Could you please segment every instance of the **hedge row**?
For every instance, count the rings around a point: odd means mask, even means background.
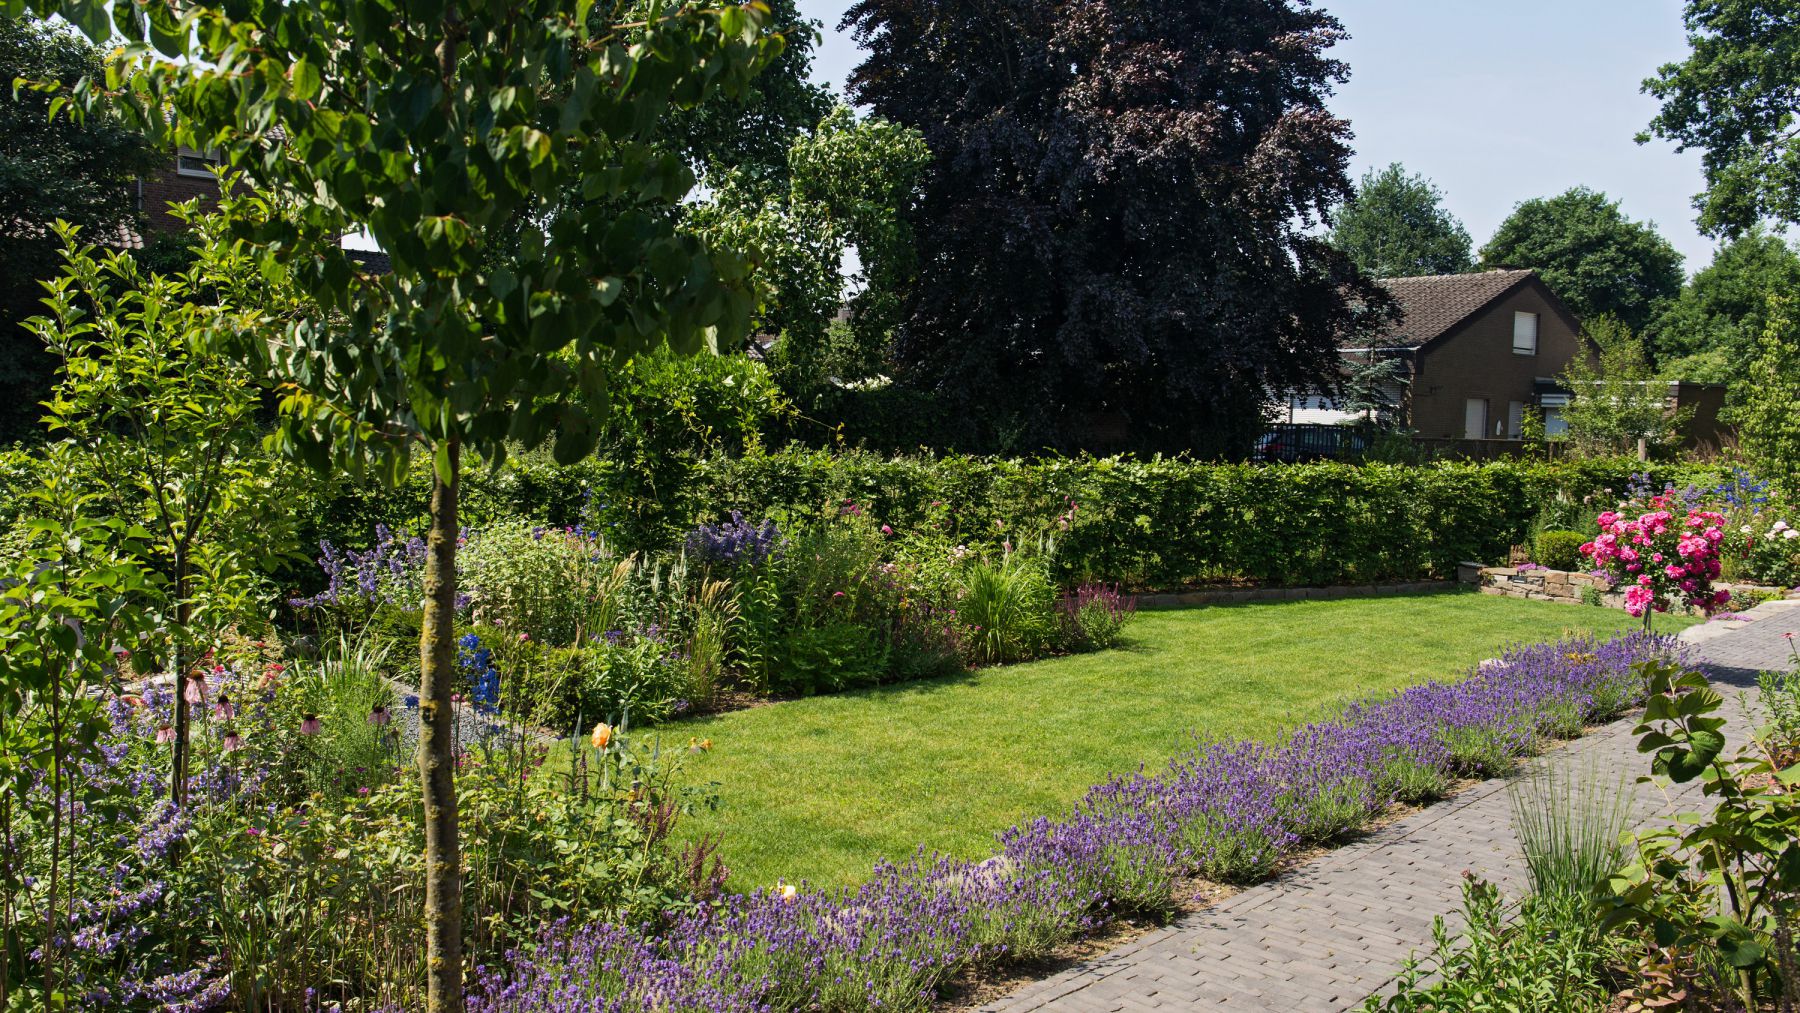
[[[1395,465],[1326,463],[1269,466],[1201,463],[1181,459],[1077,458],[1033,461],[967,456],[885,456],[790,449],[781,452],[692,462],[656,487],[601,460],[564,468],[532,456],[511,462],[497,473],[473,473],[466,482],[465,520],[476,525],[501,516],[524,516],[555,524],[599,524],[622,549],[674,546],[691,524],[739,510],[752,517],[818,515],[851,501],[903,534],[929,524],[957,541],[1031,544],[1045,535],[1055,539],[1061,579],[1119,581],[1135,588],[1172,588],[1226,582],[1303,586],[1450,576],[1460,560],[1500,560],[1547,504],[1624,491],[1645,465],[1632,459]],[[403,528],[423,522],[429,477],[421,468],[402,490],[341,489],[331,492],[311,510],[320,536],[359,546],[377,521]],[[1710,487],[1722,477],[1714,465],[1650,465],[1651,481]]]

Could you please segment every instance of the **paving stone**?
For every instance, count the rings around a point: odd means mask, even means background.
[[[1152,946],[1136,941],[981,1008],[992,1013],[1122,1013],[1182,1009],[1337,1013],[1358,1008],[1367,996],[1391,990],[1395,975],[1408,955],[1432,945],[1432,920],[1440,914],[1456,926],[1462,870],[1471,870],[1516,893],[1526,880],[1504,780],[1488,780],[1341,848],[1280,879],[1259,885],[1152,934]],[[1800,632],[1800,601],[1769,602],[1749,612],[1750,622],[1717,622],[1691,628],[1683,635],[1727,698],[1727,716],[1744,713],[1733,698],[1754,689],[1756,673],[1791,663],[1785,633]],[[1627,719],[1594,731],[1533,762],[1586,771],[1590,765],[1603,777],[1634,776],[1645,768]],[[1655,790],[1637,790],[1635,812],[1642,826],[1666,820],[1673,808],[1690,808],[1700,802],[1697,785],[1687,785],[1665,797]]]

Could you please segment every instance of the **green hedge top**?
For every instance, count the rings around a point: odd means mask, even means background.
[[[466,517],[473,526],[507,516],[600,527],[622,549],[677,546],[690,526],[740,510],[748,516],[793,520],[839,510],[849,501],[904,534],[928,526],[952,541],[1030,545],[1054,539],[1058,577],[1067,582],[1102,580],[1159,589],[1232,581],[1304,586],[1452,576],[1459,561],[1496,561],[1523,539],[1532,520],[1555,498],[1611,502],[1643,471],[1657,484],[1712,486],[1723,477],[1715,465],[1647,465],[1632,459],[1466,463],[1249,465],[1201,463],[1182,459],[1070,458],[1034,461],[968,456],[883,456],[790,448],[778,452],[690,461],[651,478],[601,460],[564,468],[527,454],[496,473],[473,472],[467,478]],[[396,492],[351,487],[322,491],[316,535],[353,547],[366,543],[375,522],[416,528],[424,515],[430,477],[421,467],[406,487]]]

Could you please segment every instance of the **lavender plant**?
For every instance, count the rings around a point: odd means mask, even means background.
[[[999,854],[979,864],[922,855],[905,865],[878,867],[873,880],[859,888],[820,892],[785,886],[727,899],[718,909],[696,909],[662,932],[641,933],[614,925],[554,926],[508,970],[484,972],[471,1004],[476,1013],[741,1009],[924,1010],[951,974],[1002,959],[1039,957],[1121,911],[1166,913],[1182,876],[1243,880],[1267,876],[1304,839],[1322,840],[1361,825],[1394,799],[1438,791],[1450,777],[1484,773],[1535,748],[1574,711],[1584,722],[1605,720],[1643,697],[1633,664],[1644,659],[1682,660],[1674,639],[1636,632],[1604,643],[1582,638],[1510,651],[1458,683],[1432,683],[1346,708],[1337,718],[1299,728],[1273,744],[1201,739],[1160,772],[1139,771],[1096,786],[1062,818],[1038,818],[999,835]]]

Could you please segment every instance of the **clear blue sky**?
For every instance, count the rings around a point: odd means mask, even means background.
[[[1446,194],[1446,205],[1468,228],[1478,248],[1517,202],[1586,184],[1620,201],[1628,217],[1652,221],[1685,257],[1689,273],[1709,263],[1715,244],[1694,229],[1691,197],[1703,184],[1697,153],[1678,154],[1661,141],[1639,147],[1632,138],[1656,112],[1657,102],[1638,91],[1643,77],[1685,53],[1680,0],[1510,0],[1498,4],[1465,0],[1321,0],[1320,5],[1339,19],[1352,37],[1334,51],[1350,67],[1351,77],[1330,102],[1334,111],[1349,120],[1356,135],[1353,174],[1396,161],[1432,179]],[[815,61],[815,78],[838,89],[860,57],[852,38],[835,30],[846,3],[841,0],[799,0],[802,11],[824,23],[824,41]]]

